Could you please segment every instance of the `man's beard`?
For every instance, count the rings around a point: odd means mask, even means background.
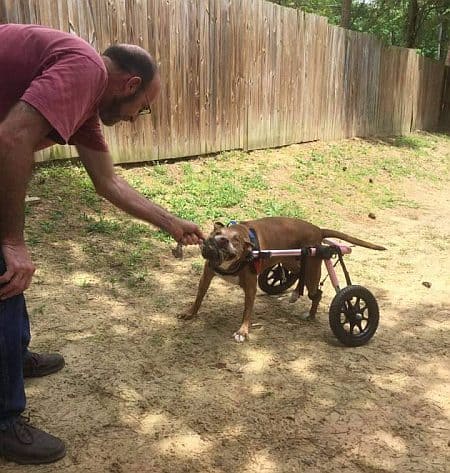
[[[134,96],[126,97],[113,97],[112,101],[106,106],[99,108],[99,113],[100,119],[104,125],[108,126],[112,126],[120,121],[124,120],[128,120],[128,117],[124,117],[121,113],[122,105],[134,100],[137,94],[132,95]]]

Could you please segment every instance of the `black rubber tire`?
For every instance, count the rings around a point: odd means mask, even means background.
[[[258,277],[258,285],[261,290],[271,295],[281,294],[293,285],[298,280],[298,274],[285,269],[281,263],[279,263],[269,268],[266,268]]]
[[[373,336],[378,328],[379,318],[379,308],[376,300],[372,293],[364,287],[357,285],[351,285],[344,288],[336,294],[330,306],[329,315],[329,321],[331,329],[340,342],[347,346],[352,347],[360,346],[366,344]]]

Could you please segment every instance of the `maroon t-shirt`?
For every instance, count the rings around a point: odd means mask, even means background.
[[[108,151],[101,129],[98,114],[98,104],[107,84],[107,71],[101,58],[94,48],[77,36],[36,25],[0,24],[0,121],[4,119],[11,107],[21,100],[26,102],[35,108],[46,118],[53,128],[47,138],[58,143],[80,144],[96,151]],[[41,146],[52,144],[47,142]]]

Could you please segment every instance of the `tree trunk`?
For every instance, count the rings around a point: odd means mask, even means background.
[[[350,28],[351,10],[351,8],[352,0],[342,0],[342,5],[341,22],[341,26],[344,28]]]
[[[407,23],[406,28],[406,39],[405,43],[407,48],[413,48],[416,46],[417,26],[419,8],[418,5],[418,0],[409,0],[408,13]]]
[[[450,54],[450,42],[449,33],[450,29],[449,26],[449,22],[447,18],[443,18],[440,26],[439,45],[439,55],[438,60],[445,62],[446,58],[447,48]]]

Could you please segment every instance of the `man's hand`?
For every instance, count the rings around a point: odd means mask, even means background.
[[[195,245],[201,243],[205,238],[202,232],[198,226],[192,222],[178,218],[175,218],[169,232],[176,241],[185,245]]]
[[[0,276],[0,299],[3,300],[10,298],[23,292],[29,287],[33,275],[36,269],[32,262],[26,246],[22,241],[18,243],[5,243],[1,245],[1,251],[6,264],[6,272]]]

